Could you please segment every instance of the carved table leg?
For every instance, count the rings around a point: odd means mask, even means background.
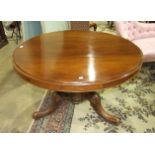
[[[120,122],[120,118],[117,117],[109,114],[104,110],[101,104],[101,100],[99,94],[95,92],[90,92],[92,93],[88,93],[87,96],[88,100],[89,100],[91,105],[97,113],[108,121],[115,124],[119,124]]]
[[[38,119],[39,118],[47,115],[55,111],[58,107],[62,101],[62,99],[61,95],[57,94],[59,93],[54,92],[52,95],[52,101],[53,99],[51,106],[50,104],[50,108],[49,106],[48,109],[44,111],[40,111],[36,112],[33,113],[33,117],[34,119]]]
[[[72,101],[73,102],[77,103],[77,102],[87,99],[89,100],[91,105],[97,113],[108,121],[115,124],[119,124],[120,123],[120,119],[118,117],[108,114],[103,108],[101,104],[101,100],[99,94],[95,92],[83,93],[68,93],[58,92],[54,92],[52,95],[52,99],[53,101],[51,105],[52,106],[49,106],[47,110],[43,111],[34,112],[33,114],[33,118],[36,119],[40,118],[41,117],[45,116],[55,111],[58,107],[63,101],[64,97],[69,97]]]

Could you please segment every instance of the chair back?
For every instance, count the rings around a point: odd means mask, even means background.
[[[89,21],[71,21],[71,30],[78,30],[89,31]]]
[[[132,41],[135,40],[145,38],[151,37],[155,37],[155,24],[148,24],[136,21],[115,21],[114,24],[116,30],[119,35],[127,39]]]
[[[115,21],[114,24],[116,30],[118,34],[124,38],[131,40],[133,40],[137,39],[137,31],[136,33],[137,29],[137,22],[135,21]]]

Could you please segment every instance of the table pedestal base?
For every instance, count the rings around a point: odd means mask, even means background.
[[[96,112],[98,114],[105,119],[110,122],[115,124],[119,124],[120,123],[120,119],[118,117],[108,114],[103,108],[101,104],[101,100],[99,94],[96,92],[79,93],[69,93],[57,92],[53,92],[52,97],[53,102],[52,103],[48,108],[47,110],[43,111],[35,112],[33,113],[33,117],[34,119],[38,119],[39,118],[47,115],[55,111],[62,102],[63,101],[63,97],[68,96],[72,101],[73,102],[78,102],[84,100],[89,100],[91,105]]]

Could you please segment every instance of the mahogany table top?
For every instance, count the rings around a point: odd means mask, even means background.
[[[23,43],[15,49],[13,56],[13,62],[15,70],[25,79],[34,84],[41,87],[57,91],[72,92],[84,92],[98,90],[107,87],[114,86],[123,82],[127,80],[136,74],[140,69],[142,64],[143,56],[141,50],[135,45],[131,42],[127,40],[120,37],[109,34],[99,32],[83,31],[63,31],[59,32],[54,32],[41,35],[33,38]]]

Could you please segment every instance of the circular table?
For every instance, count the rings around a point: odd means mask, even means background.
[[[60,105],[62,101],[64,96],[68,96],[74,101],[78,101],[88,99],[90,103],[94,109],[97,113],[108,121],[112,123],[118,124],[120,122],[120,118],[109,114],[102,108],[100,97],[97,91],[104,88],[117,85],[129,79],[135,75],[140,69],[142,64],[143,56],[141,51],[138,47],[128,40],[124,39],[120,37],[109,34],[97,32],[83,31],[62,31],[60,32],[54,32],[46,34],[41,35],[33,38],[23,43],[17,48],[15,50],[13,56],[13,62],[15,70],[25,79],[34,84],[41,87],[49,89],[54,90],[52,97],[53,101],[51,105],[47,110],[33,113],[33,118],[37,119],[44,116],[52,112]]]

